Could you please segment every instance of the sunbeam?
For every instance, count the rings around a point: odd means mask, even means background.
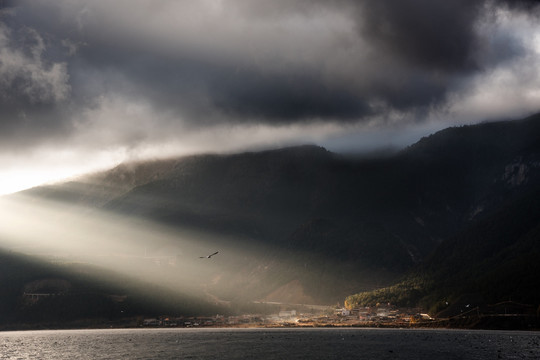
[[[164,287],[180,295],[187,295],[215,302],[219,300],[215,295],[208,293],[208,285],[217,281],[225,274],[230,273],[230,264],[239,264],[253,256],[248,247],[233,243],[233,239],[186,229],[173,228],[137,218],[123,217],[113,213],[37,199],[33,197],[18,195],[0,199],[0,216],[3,220],[3,225],[0,231],[0,247],[5,250],[28,255],[46,262],[52,262],[56,264],[67,264],[80,263],[92,265],[142,282]],[[207,254],[215,249],[219,249],[220,257],[212,257],[209,262],[198,259],[201,254]]]

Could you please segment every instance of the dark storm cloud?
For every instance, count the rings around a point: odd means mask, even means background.
[[[380,146],[405,146],[418,137],[447,126],[497,118],[518,118],[540,110],[540,33],[538,1],[512,0],[205,0],[0,0],[0,194],[72,174],[112,166],[120,161],[201,152],[239,151],[314,142],[335,149],[353,151]]]
[[[277,73],[267,74],[254,67],[237,68],[233,66],[184,59],[173,63],[152,60],[152,66],[156,66],[156,71],[150,72],[146,71],[148,63],[141,63],[128,70],[129,78],[137,82],[138,91],[142,92],[145,98],[151,98],[153,103],[160,107],[171,108],[179,107],[179,115],[188,114],[199,119],[199,124],[209,120],[203,117],[209,110],[199,108],[205,105],[229,117],[231,122],[269,121],[275,124],[297,121],[303,121],[326,118],[350,121],[369,114],[371,109],[358,94],[346,88],[327,85],[320,75],[298,69],[291,71],[286,69]],[[208,100],[204,105],[197,101],[198,96]],[[164,92],[155,92],[156,87],[166,89]]]
[[[497,0],[495,1],[499,3],[514,9],[529,11],[533,11],[537,10],[536,7],[540,4],[540,0]]]
[[[99,18],[91,18],[86,21],[84,31],[77,30],[77,16],[63,18],[69,31],[62,31],[57,23],[50,24],[42,20],[57,12],[47,7],[41,11],[40,21],[34,25],[50,33],[68,33],[72,42],[78,44],[77,57],[70,60],[72,92],[72,100],[78,102],[88,101],[98,94],[113,90],[138,98],[149,99],[156,108],[169,111],[195,125],[212,124],[216,117],[233,123],[262,122],[281,124],[290,122],[326,119],[351,121],[372,113],[362,94],[349,88],[347,84],[330,84],[318,68],[308,69],[293,63],[290,67],[281,65],[278,70],[266,71],[267,64],[271,66],[272,58],[263,59],[257,63],[245,58],[244,49],[230,49],[234,59],[220,58],[219,52],[200,53],[192,48],[183,49],[176,44],[153,44],[136,37],[130,38],[99,23]],[[297,10],[306,9],[307,1],[296,5]],[[258,14],[268,18],[268,12]],[[258,47],[265,47],[264,43],[257,43]],[[257,37],[249,40],[260,42]],[[19,17],[30,16],[26,12]],[[188,35],[197,38],[197,33]],[[262,6],[268,10],[271,6]]]
[[[382,103],[387,110],[396,109],[402,111],[430,108],[444,102],[454,83],[449,77],[464,76],[482,70],[482,66],[475,57],[480,40],[475,32],[475,25],[484,3],[480,1],[410,0],[397,2],[381,0],[374,2],[338,2],[338,5],[356,10],[356,24],[359,34],[374,50],[369,56],[358,57],[353,67],[358,73],[352,72],[347,79],[328,80],[333,74],[324,74],[320,68],[305,68],[293,63],[272,72],[266,72],[265,68],[273,59],[262,59],[269,63],[255,66],[240,58],[245,54],[239,54],[238,62],[218,61],[205,55],[195,55],[181,51],[153,58],[145,55],[136,43],[121,44],[98,29],[87,41],[102,44],[98,49],[91,47],[84,51],[87,61],[97,67],[117,67],[141,92],[141,96],[153,98],[154,102],[204,122],[213,117],[210,110],[229,115],[232,122],[260,121],[272,123],[281,123],[325,119],[334,121],[360,119],[373,114],[372,103]],[[304,1],[258,4],[242,2],[233,3],[253,16],[253,20],[278,21],[289,13],[300,14],[301,10],[311,9],[305,16],[316,16],[335,3],[314,5]],[[363,68],[372,68],[372,74],[361,74]],[[504,48],[499,53],[506,54],[514,53]],[[206,98],[207,102],[199,103],[198,97]]]
[[[12,135],[16,129],[39,129],[38,133],[56,134],[60,131],[78,131],[89,120],[80,114],[98,113],[104,98],[114,96],[135,104],[146,101],[157,127],[179,123],[187,127],[207,126],[220,123],[278,125],[327,121],[349,123],[397,112],[421,115],[447,105],[449,95],[467,87],[471,79],[503,62],[522,56],[526,51],[512,34],[501,34],[491,37],[489,43],[478,29],[480,23],[492,21],[488,14],[502,4],[512,11],[535,11],[537,1],[430,0],[324,1],[248,1],[242,0],[218,2],[118,1],[27,1],[4,3],[2,18],[2,60],[0,70],[0,100],[3,110],[0,121],[3,137]],[[9,65],[9,58],[19,59],[20,66]]]
[[[342,121],[351,121],[363,116],[371,115],[372,111],[361,95],[343,88],[333,88],[324,84],[324,81],[313,74],[305,73],[286,73],[270,76],[253,72],[248,72],[244,74],[240,73],[225,81],[216,83],[212,91],[212,97],[217,108],[232,115],[255,119],[270,119],[274,122],[288,122],[292,119],[298,120],[338,119]]]
[[[265,64],[259,67],[250,64],[220,63],[210,59],[195,58],[169,64],[159,64],[158,68],[165,71],[164,75],[169,81],[163,81],[160,75],[139,68],[136,73],[145,74],[145,82],[160,86],[148,79],[148,75],[160,80],[169,94],[190,94],[189,86],[209,98],[209,105],[229,116],[232,122],[259,121],[279,123],[326,119],[333,121],[361,120],[379,110],[417,111],[422,109],[429,110],[446,102],[448,92],[454,90],[459,77],[463,78],[482,71],[510,57],[522,55],[519,42],[512,39],[491,45],[491,56],[486,59],[479,52],[483,40],[476,30],[477,23],[490,3],[474,0],[407,0],[401,1],[380,0],[376,1],[340,1],[332,3],[299,1],[267,3],[237,2],[236,6],[245,7],[254,20],[277,21],[291,14],[308,17],[317,16],[333,6],[353,10],[358,35],[370,46],[370,54],[356,58],[348,79],[329,79],[335,74],[325,73],[320,67],[304,68],[293,63],[273,72],[264,72]],[[185,111],[198,102],[187,96],[188,102],[177,101]],[[369,73],[361,73],[364,68],[371,69]],[[137,78],[137,74],[130,74],[130,78]],[[326,54],[329,58],[335,54]],[[372,104],[384,104],[378,107]]]
[[[475,23],[481,10],[482,2],[473,0],[407,0],[395,1],[384,0],[380,1],[361,1],[359,28],[360,33],[372,44],[381,51],[381,55],[395,57],[411,66],[447,72],[467,72],[476,70],[478,66],[475,62],[473,55],[478,39],[474,30]]]
[[[498,6],[503,5],[515,10],[528,11],[534,10],[540,2],[539,0],[414,0],[403,0],[399,1],[385,0],[373,1],[366,0],[357,2],[359,9],[358,29],[362,36],[380,51],[380,55],[396,57],[410,66],[458,74],[482,70],[483,64],[478,61],[477,56],[484,40],[477,30],[479,22],[493,20],[488,17]],[[517,52],[518,46],[507,41],[507,47],[498,52],[497,56],[519,55]],[[519,43],[517,39],[512,40]]]

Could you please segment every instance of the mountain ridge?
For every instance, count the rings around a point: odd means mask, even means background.
[[[199,155],[139,164],[123,164],[108,172],[93,175],[67,184],[36,188],[24,193],[28,195],[80,204],[124,215],[140,217],[175,227],[189,227],[228,235],[244,241],[264,243],[274,249],[263,256],[261,262],[271,264],[285,252],[292,263],[300,262],[326,280],[322,283],[302,269],[289,268],[287,275],[278,275],[262,269],[244,269],[260,279],[259,283],[240,279],[237,284],[249,284],[240,292],[248,299],[250,291],[264,296],[293,281],[300,281],[304,295],[322,301],[332,301],[353,293],[354,289],[367,290],[388,285],[429,259],[429,255],[479,222],[489,218],[532,190],[540,181],[540,114],[525,119],[448,128],[422,139],[392,156],[352,159],[313,145],[227,155]],[[218,285],[208,289],[222,295],[228,293]],[[280,284],[272,280],[272,276],[284,279]],[[323,295],[323,285],[333,289]],[[274,284],[265,289],[263,282]]]

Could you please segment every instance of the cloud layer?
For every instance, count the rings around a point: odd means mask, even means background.
[[[165,147],[171,151],[232,150],[250,146],[313,141],[339,143],[339,134],[346,134],[349,147],[354,131],[361,135],[366,128],[383,131],[436,121],[444,125],[507,117],[517,117],[540,110],[540,43],[539,8],[537,1],[468,0],[362,0],[309,1],[303,0],[250,1],[240,0],[171,1],[167,0],[93,0],[23,1],[0,2],[0,152],[50,148],[126,151]],[[224,135],[234,131],[245,135],[244,140]]]

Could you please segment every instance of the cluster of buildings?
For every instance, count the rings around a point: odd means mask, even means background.
[[[227,316],[219,315],[208,317],[184,317],[172,318],[164,316],[158,318],[144,319],[139,325],[145,327],[277,327],[281,326],[294,327],[356,326],[407,326],[416,322],[433,320],[428,314],[419,313],[417,309],[400,309],[389,306],[378,306],[376,307],[368,307],[349,310],[344,308],[335,308],[329,307],[326,311],[314,313],[300,313],[295,310],[283,310],[278,313],[269,315],[251,314],[236,316]]]
[[[183,327],[187,328],[196,327],[220,327],[247,326],[255,324],[264,324],[265,320],[264,318],[258,315],[225,316],[221,315],[216,315],[214,316],[182,317],[176,317],[162,316],[154,318],[148,318],[143,320],[137,325],[145,327]]]
[[[344,308],[336,310],[336,314],[340,319],[340,323],[348,323],[352,325],[387,325],[404,326],[423,321],[430,321],[434,319],[429,314],[423,313],[417,308],[398,308],[388,304],[388,305],[369,307],[362,307],[349,310]]]

